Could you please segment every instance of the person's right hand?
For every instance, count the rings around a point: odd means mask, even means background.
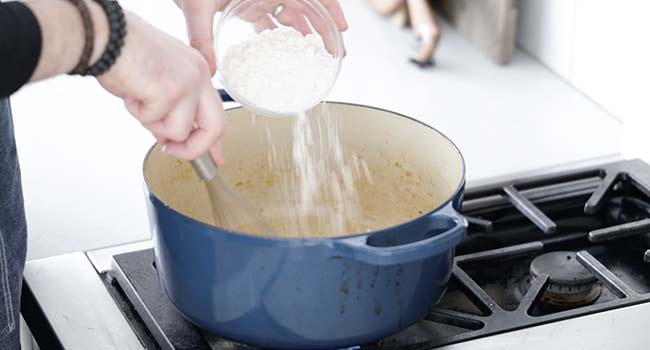
[[[318,33],[326,33],[328,29],[325,24],[315,11],[302,0],[259,0],[250,5],[238,16],[253,24],[257,31],[275,28],[274,20],[283,25],[292,27],[304,34],[310,33],[312,26]],[[213,75],[217,68],[215,61],[213,23],[215,14],[223,10],[232,0],[173,0],[183,11],[186,19],[188,36],[191,46],[199,50],[208,62]],[[330,14],[340,32],[347,30],[348,24],[338,0],[318,0]]]
[[[218,142],[224,128],[224,111],[219,97],[210,80],[211,75],[208,64],[198,51],[165,34],[129,12],[125,12],[127,23],[127,34],[125,44],[114,66],[106,73],[98,78],[101,85],[108,91],[124,100],[127,109],[142,125],[150,131],[163,146],[164,151],[171,156],[189,160],[194,159],[209,150],[218,165],[224,161]]]

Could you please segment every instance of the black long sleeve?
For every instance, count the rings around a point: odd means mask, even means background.
[[[41,28],[36,18],[27,6],[19,2],[0,3],[0,98],[9,96],[29,81],[39,61],[42,45]]]

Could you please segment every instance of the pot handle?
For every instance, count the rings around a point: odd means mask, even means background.
[[[335,241],[335,246],[338,254],[345,256],[351,259],[378,266],[387,266],[413,262],[425,259],[452,249],[462,242],[466,237],[468,224],[466,219],[454,209],[452,203],[449,204],[427,217],[428,226],[433,228],[428,232],[442,228],[443,232],[422,240],[401,245],[385,247],[372,246],[367,243],[372,236],[360,236]]]
[[[217,89],[218,92],[223,103],[224,102],[236,102],[228,93],[225,89]]]

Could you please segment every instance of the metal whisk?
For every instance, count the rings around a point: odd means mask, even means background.
[[[266,220],[249,205],[236,191],[230,184],[221,177],[217,166],[208,152],[191,162],[196,172],[205,184],[209,195],[214,221],[217,227],[232,231],[272,236],[273,230]]]

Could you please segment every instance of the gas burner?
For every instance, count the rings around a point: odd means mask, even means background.
[[[544,304],[565,308],[570,308],[588,305],[594,302],[601,294],[602,290],[602,286],[595,276],[580,263],[576,258],[576,253],[567,251],[558,251],[543,254],[535,258],[530,265],[531,283],[534,279],[539,278],[543,275],[549,275],[549,280],[548,285],[540,300]]]

